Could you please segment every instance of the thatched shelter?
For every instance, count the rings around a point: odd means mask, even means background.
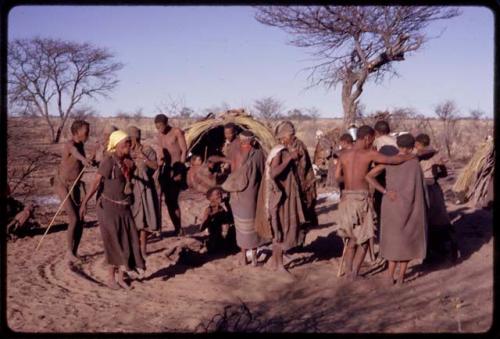
[[[317,142],[314,153],[313,159],[313,163],[321,169],[327,170],[327,159],[331,154],[331,153],[338,145],[341,134],[341,128],[334,128],[321,135],[317,135]]]
[[[495,152],[493,140],[491,137],[477,151],[463,170],[452,188],[460,203],[470,201],[478,207],[485,207],[490,205],[493,200],[493,184],[495,161]]]
[[[249,130],[255,135],[257,140],[264,151],[268,153],[275,143],[275,140],[272,132],[265,124],[255,119],[243,109],[237,110],[230,110],[216,114],[210,114],[203,119],[196,122],[189,127],[185,131],[186,140],[188,148],[188,153],[199,155],[204,159],[211,155],[220,155],[222,147],[224,143],[224,125],[228,123],[234,123],[238,133],[244,130]]]

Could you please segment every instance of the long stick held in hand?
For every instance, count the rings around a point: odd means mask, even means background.
[[[344,239],[343,253],[342,254],[341,262],[338,269],[337,276],[338,277],[339,277],[344,274],[343,269],[344,260],[347,247],[348,241],[349,243],[349,238],[345,238],[347,239]]]
[[[36,248],[35,251],[37,251],[41,244],[44,238],[47,234],[49,230],[66,201],[71,194],[74,188],[86,169],[86,167],[84,167],[81,171],[80,173],[73,183],[73,184],[69,190],[65,198],[61,203],[59,207],[46,230]]]

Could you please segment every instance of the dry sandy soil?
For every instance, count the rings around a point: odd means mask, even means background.
[[[260,267],[238,267],[235,252],[213,256],[206,253],[202,242],[205,235],[197,232],[196,219],[207,202],[200,196],[185,194],[181,203],[183,224],[187,232],[186,237],[173,237],[170,221],[164,223],[163,238],[151,238],[147,260],[147,275],[144,281],[132,281],[133,291],[114,291],[104,287],[105,275],[102,244],[94,212],[91,207],[79,252],[83,257],[83,263],[69,266],[64,259],[66,235],[63,215],[57,219],[38,252],[33,251],[42,237],[43,229],[7,244],[7,323],[11,330],[18,332],[195,332],[218,331],[302,332],[485,332],[492,325],[493,262],[492,213],[488,211],[475,209],[467,205],[453,205],[449,189],[455,178],[453,174],[442,183],[447,192],[448,208],[456,226],[461,257],[454,265],[446,258],[437,259],[425,266],[412,264],[408,273],[408,283],[401,287],[385,288],[382,283],[382,274],[367,260],[361,272],[369,272],[364,280],[352,282],[336,275],[342,251],[342,242],[336,235],[337,205],[324,198],[319,199],[318,212],[321,226],[308,232],[304,247],[289,255],[286,261],[296,280],[271,272],[266,261],[270,251],[263,247]],[[46,168],[38,172],[39,183],[37,194],[48,197],[52,194],[46,180],[57,161],[48,159]],[[45,225],[57,207],[57,203],[38,210],[37,218]],[[45,146],[56,154],[57,146]],[[83,180],[92,179],[89,173]]]

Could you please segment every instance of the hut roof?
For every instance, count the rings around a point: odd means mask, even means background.
[[[478,206],[487,195],[490,181],[494,177],[495,155],[495,150],[493,140],[486,140],[476,152],[467,165],[463,169],[452,188],[453,192],[458,193],[465,192],[466,199],[471,200]]]
[[[237,110],[230,110],[222,112],[216,115],[210,114],[202,120],[196,122],[186,129],[185,133],[188,150],[191,150],[202,138],[207,132],[213,129],[224,125],[228,123],[233,123],[244,129],[251,131],[256,137],[265,151],[269,152],[271,148],[275,145],[275,139],[270,129],[263,123],[255,119],[243,109]]]

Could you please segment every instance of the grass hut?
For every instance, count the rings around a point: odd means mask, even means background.
[[[493,184],[495,161],[495,151],[492,137],[483,144],[463,169],[460,175],[457,179],[452,189],[458,199],[458,202],[463,203],[470,200],[476,207],[485,207],[491,204],[493,200]]]
[[[249,130],[254,134],[258,142],[267,155],[268,151],[275,145],[275,140],[273,135],[269,128],[261,122],[255,119],[243,109],[238,110],[230,110],[222,112],[217,115],[211,113],[205,118],[196,122],[189,127],[185,131],[186,140],[188,148],[188,154],[199,155],[204,159],[212,155],[220,155],[224,142],[224,125],[228,123],[235,123],[238,135],[242,130]]]

